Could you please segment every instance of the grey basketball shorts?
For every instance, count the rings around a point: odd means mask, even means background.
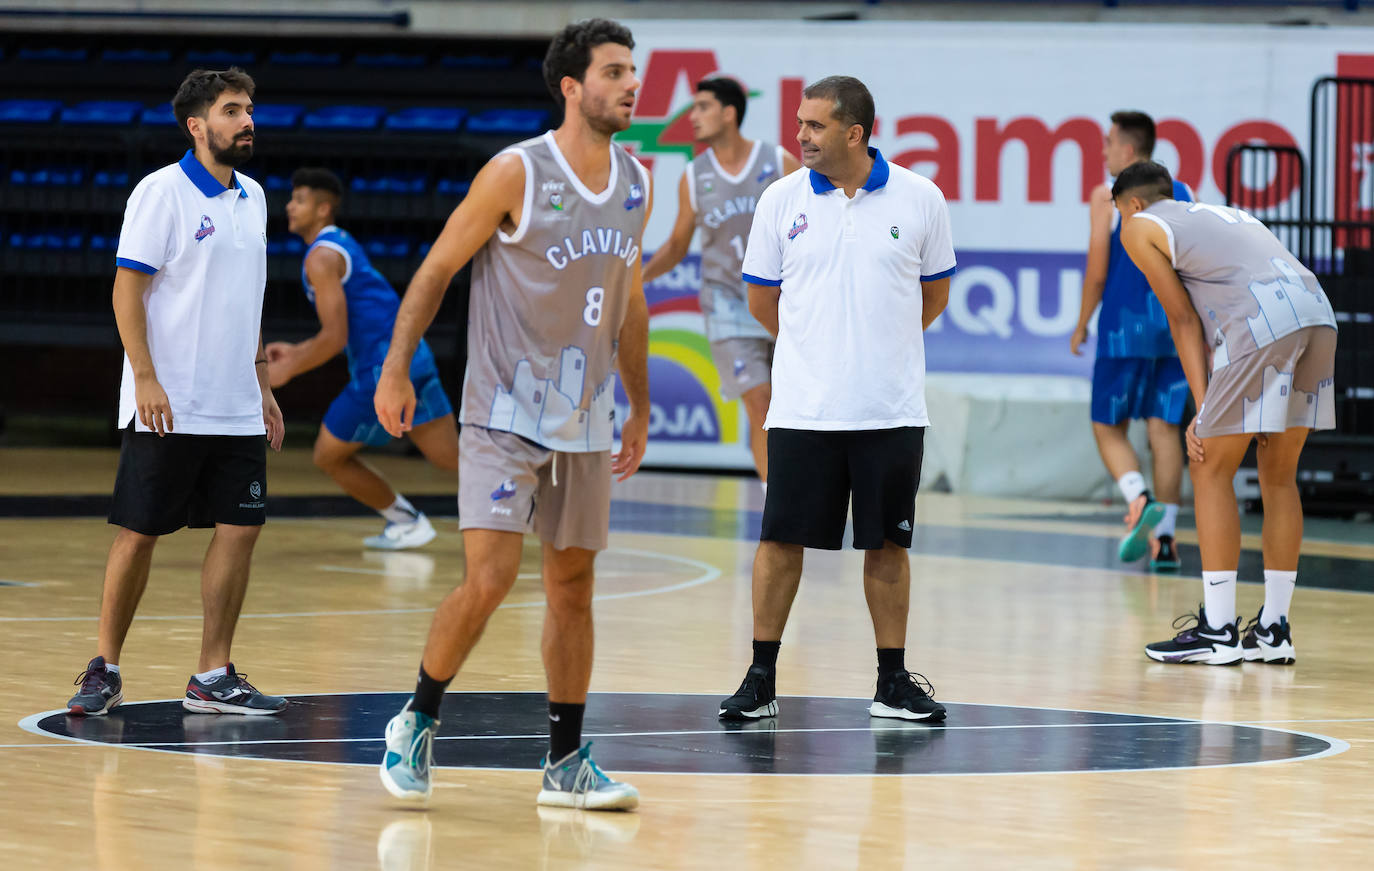
[[[1315,326],[1301,329],[1231,363],[1212,373],[1197,420],[1196,432],[1201,438],[1244,433],[1278,433],[1297,426],[1323,430],[1334,428],[1334,371],[1337,331],[1331,327]]]
[[[611,478],[610,451],[575,453],[554,451],[512,433],[466,424],[461,429],[459,447],[459,520],[461,529],[483,529],[524,533],[532,531],[559,550],[574,547],[598,551],[607,548]]]
[[[758,338],[729,338],[711,342],[710,346],[713,360],[719,373],[721,386],[720,391],[722,398],[727,401],[735,400],[753,388],[770,383],[774,344],[773,340]]]

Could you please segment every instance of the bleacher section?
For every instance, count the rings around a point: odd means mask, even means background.
[[[349,189],[341,220],[367,247],[377,267],[402,291],[482,163],[508,143],[536,134],[555,122],[539,68],[546,42],[393,38],[366,39],[254,37],[251,48],[225,48],[223,39],[157,34],[5,33],[0,39],[0,159],[0,346],[37,345],[118,349],[109,298],[117,239],[128,192],[143,175],[180,157],[187,146],[172,117],[169,99],[186,71],[240,65],[256,79],[256,157],[242,171],[262,182],[269,198],[269,280],[264,316],[272,338],[300,338],[316,323],[300,288],[300,240],[287,233],[284,212],[292,170],[304,165],[325,165],[343,177]],[[452,385],[461,362],[467,279],[463,273],[446,301],[431,337]]]

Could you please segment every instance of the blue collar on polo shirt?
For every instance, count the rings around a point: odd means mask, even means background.
[[[195,157],[193,149],[188,150],[178,164],[190,181],[207,197],[215,197],[229,189],[221,184]],[[239,197],[246,198],[247,193],[240,184],[236,174],[231,169],[231,178],[234,188],[239,189]]]
[[[867,191],[874,191],[884,187],[889,178],[890,171],[887,163],[877,148],[871,146],[867,149],[874,162],[870,174],[861,189]],[[813,170],[809,170],[809,179],[814,192],[820,194],[836,189],[835,185],[824,175]]]

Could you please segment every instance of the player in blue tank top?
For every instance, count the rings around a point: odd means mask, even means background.
[[[1126,528],[1118,553],[1123,561],[1134,561],[1152,552],[1151,569],[1176,570],[1179,566],[1174,544],[1183,462],[1179,430],[1189,390],[1173,344],[1165,314],[1142,273],[1134,266],[1122,246],[1109,184],[1093,190],[1090,201],[1090,237],[1079,321],[1070,341],[1073,354],[1080,354],[1092,316],[1101,301],[1097,325],[1097,352],[1092,381],[1091,420],[1100,455],[1127,503]],[[1156,137],[1154,120],[1139,111],[1114,112],[1103,150],[1108,171],[1113,177],[1135,162],[1151,159]],[[1148,489],[1127,433],[1132,419],[1145,419],[1153,462],[1154,494]],[[1192,192],[1182,182],[1175,182],[1175,199],[1193,202]]]
[[[319,367],[345,350],[351,380],[326,413],[314,447],[314,463],[333,478],[351,497],[379,512],[388,523],[381,534],[363,540],[368,547],[394,550],[421,546],[436,537],[431,523],[357,454],[364,445],[384,445],[391,440],[376,418],[373,402],[376,381],[386,355],[400,301],[396,292],[371,264],[361,245],[351,235],[333,224],[344,192],[339,178],[327,169],[303,168],[292,175],[292,197],[286,208],[289,230],[304,239],[308,246],[303,262],[302,279],[306,295],[314,305],[322,327],[316,335],[300,343],[275,342],[266,346],[271,386],[281,386],[297,375]],[[457,470],[458,438],[451,406],[440,382],[432,351],[421,341],[409,373],[418,399],[411,439],[433,465],[451,474]]]

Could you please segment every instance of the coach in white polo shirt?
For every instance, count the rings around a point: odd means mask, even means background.
[[[129,198],[117,253],[113,307],[125,354],[118,419],[124,433],[109,522],[120,527],[106,563],[97,654],[79,679],[80,691],[67,703],[70,715],[103,715],[123,701],[120,652],[146,584],[157,538],[186,526],[215,528],[202,567],[203,635],[199,666],[188,682],[183,708],[202,713],[274,714],[286,707],[286,699],[262,694],[237,674],[230,660],[231,643],[247,585],[252,551],[266,514],[266,443],[280,450],[284,422],[268,384],[260,328],[266,272],[266,201],[259,184],[233,171],[253,156],[252,79],[239,69],[194,71],[183,81],[173,101],[174,115],[193,148],[180,160],[143,178]]]
[[[804,548],[840,549],[852,498],[855,547],[865,551],[863,586],[875,629],[879,676],[871,716],[936,721],[946,716],[924,679],[907,671],[904,656],[910,581],[909,560],[926,415],[923,331],[944,309],[955,264],[946,202],[930,180],[887,162],[868,142],[874,119],[873,99],[862,82],[850,77],[829,77],[807,87],[797,115],[804,168],[771,185],[759,198],[743,266],[753,315],[776,336],[772,402],[767,416],[769,483],[753,577],[754,660],[738,692],[719,706],[722,719],[751,719],[776,715],[775,669],[782,632],[801,577]]]

